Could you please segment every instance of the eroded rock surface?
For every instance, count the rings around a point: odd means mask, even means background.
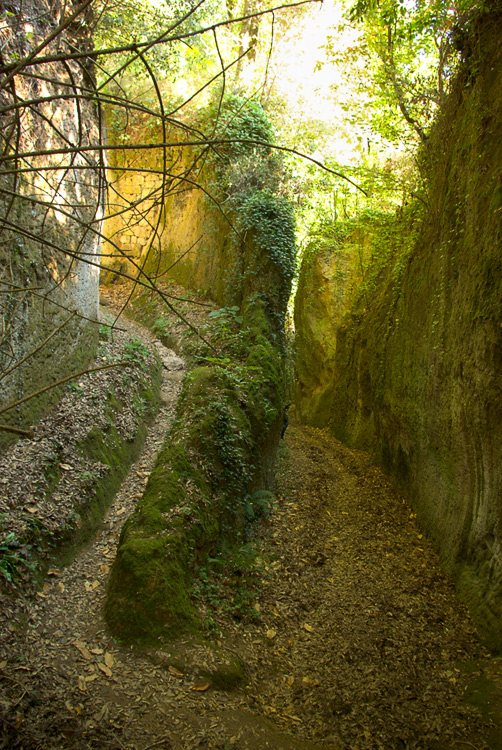
[[[501,356],[502,296],[501,278],[502,154],[500,148],[502,109],[502,59],[500,51],[501,16],[493,11],[480,16],[470,27],[470,48],[441,118],[437,122],[422,160],[429,179],[422,203],[422,217],[417,224],[418,201],[403,224],[403,239],[415,232],[416,238],[410,253],[398,246],[386,270],[376,278],[375,294],[370,300],[361,297],[337,330],[336,357],[329,408],[329,423],[335,435],[348,444],[369,450],[411,500],[423,526],[440,549],[444,565],[453,576],[487,642],[496,649],[502,648],[502,475],[502,427]]]

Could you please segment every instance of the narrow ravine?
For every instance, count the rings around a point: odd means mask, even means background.
[[[269,513],[256,527],[248,546],[254,550],[247,569],[240,561],[227,579],[206,580],[205,587],[194,588],[194,598],[211,629],[212,638],[184,634],[178,642],[141,651],[123,648],[107,634],[102,615],[108,575],[122,525],[136,504],[172,419],[183,372],[183,360],[156,342],[163,364],[163,405],[149,433],[143,450],[111,505],[100,532],[66,569],[53,569],[44,588],[29,603],[25,633],[18,636],[16,652],[0,665],[0,677],[9,683],[9,694],[18,707],[18,728],[24,739],[19,747],[52,750],[75,748],[137,750],[202,748],[256,750],[261,748],[355,750],[414,748],[423,750],[498,747],[487,742],[499,729],[487,725],[463,695],[486,659],[467,613],[441,569],[435,550],[422,536],[406,503],[363,453],[348,450],[326,432],[299,426],[292,420],[279,455],[276,495]],[[135,336],[152,343],[149,333],[124,319],[120,323]],[[109,323],[112,311],[108,306],[102,313]],[[245,602],[237,613],[236,601]]]

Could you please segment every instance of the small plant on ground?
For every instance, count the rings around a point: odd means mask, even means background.
[[[103,325],[99,326],[99,337],[100,341],[102,341],[106,342],[111,340],[112,336],[112,329],[108,326]]]
[[[126,362],[144,369],[145,363],[149,355],[148,347],[138,340],[136,339],[132,339],[126,343],[124,347],[124,351],[123,360]]]
[[[35,567],[30,561],[30,546],[21,543],[14,532],[11,532],[0,540],[0,574],[6,582],[14,586],[18,584],[22,576],[22,573],[28,571],[35,571]]]
[[[168,324],[166,318],[163,316],[159,316],[161,317],[156,318],[152,325],[152,331],[159,339],[166,335],[167,331]]]

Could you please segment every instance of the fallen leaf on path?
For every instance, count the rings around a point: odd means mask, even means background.
[[[210,687],[210,683],[206,682],[204,683],[198,683],[192,686],[190,690],[202,692],[207,691]]]
[[[112,669],[115,663],[115,660],[112,654],[108,652],[106,652],[104,657],[104,661],[107,667],[111,668]]]
[[[91,661],[93,660],[93,657],[91,653],[84,642],[80,640],[75,640],[72,645],[74,645],[79,651],[84,658]]]
[[[95,714],[94,719],[98,724],[103,721],[108,719],[109,714],[110,706],[109,704],[105,704],[97,714]]]
[[[65,701],[65,706],[69,712],[74,714],[78,716],[82,715],[82,707],[80,706],[73,706],[69,701]]]
[[[70,471],[72,468],[73,467],[68,464],[61,463],[60,466],[60,468],[64,471]]]
[[[111,670],[106,664],[102,663],[98,663],[97,665],[100,670],[107,676],[110,677],[112,676],[112,672]]]
[[[121,515],[126,512],[126,509],[123,505],[118,511],[117,509],[116,516]]]
[[[320,682],[317,680],[313,678],[307,676],[302,678],[302,682],[304,685],[319,686]]]
[[[90,651],[92,654],[99,655],[103,654],[104,652],[102,648],[92,648],[94,649],[90,649]]]
[[[80,675],[78,678],[78,687],[81,692],[83,692],[87,691],[87,686],[85,676]]]
[[[266,637],[271,640],[275,638],[278,632],[273,629],[269,629],[266,633]]]
[[[179,677],[183,677],[184,675],[185,674],[174,667],[170,665],[168,668],[168,671],[173,675]]]
[[[314,632],[314,628],[310,625],[306,623],[304,623],[303,626],[304,630],[305,630],[310,633]]]

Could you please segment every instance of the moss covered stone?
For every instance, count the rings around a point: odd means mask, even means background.
[[[190,595],[193,578],[209,553],[215,554],[223,547],[230,549],[244,540],[246,520],[255,490],[270,486],[271,471],[282,423],[282,408],[284,401],[284,357],[276,331],[278,316],[284,315],[284,309],[274,307],[269,287],[265,285],[262,290],[247,297],[242,306],[242,329],[239,335],[240,359],[229,356],[206,357],[205,362],[191,370],[185,378],[174,424],[158,459],[136,511],[124,528],[112,572],[106,605],[106,618],[113,635],[128,643],[146,643],[173,636],[198,625],[196,609]],[[147,318],[156,320],[154,304]]]
[[[271,430],[278,436],[283,370],[280,352],[269,342],[270,330],[262,300],[248,306],[255,336],[266,341],[251,347],[248,357],[237,373],[218,365],[197,367],[186,377],[174,426],[159,456],[136,512],[124,528],[110,582],[106,608],[107,621],[113,633],[123,641],[142,643],[170,636],[196,625],[196,613],[189,594],[194,574],[209,552],[215,553],[224,539],[226,544],[237,544],[242,540],[250,492],[263,481],[262,453]]]

